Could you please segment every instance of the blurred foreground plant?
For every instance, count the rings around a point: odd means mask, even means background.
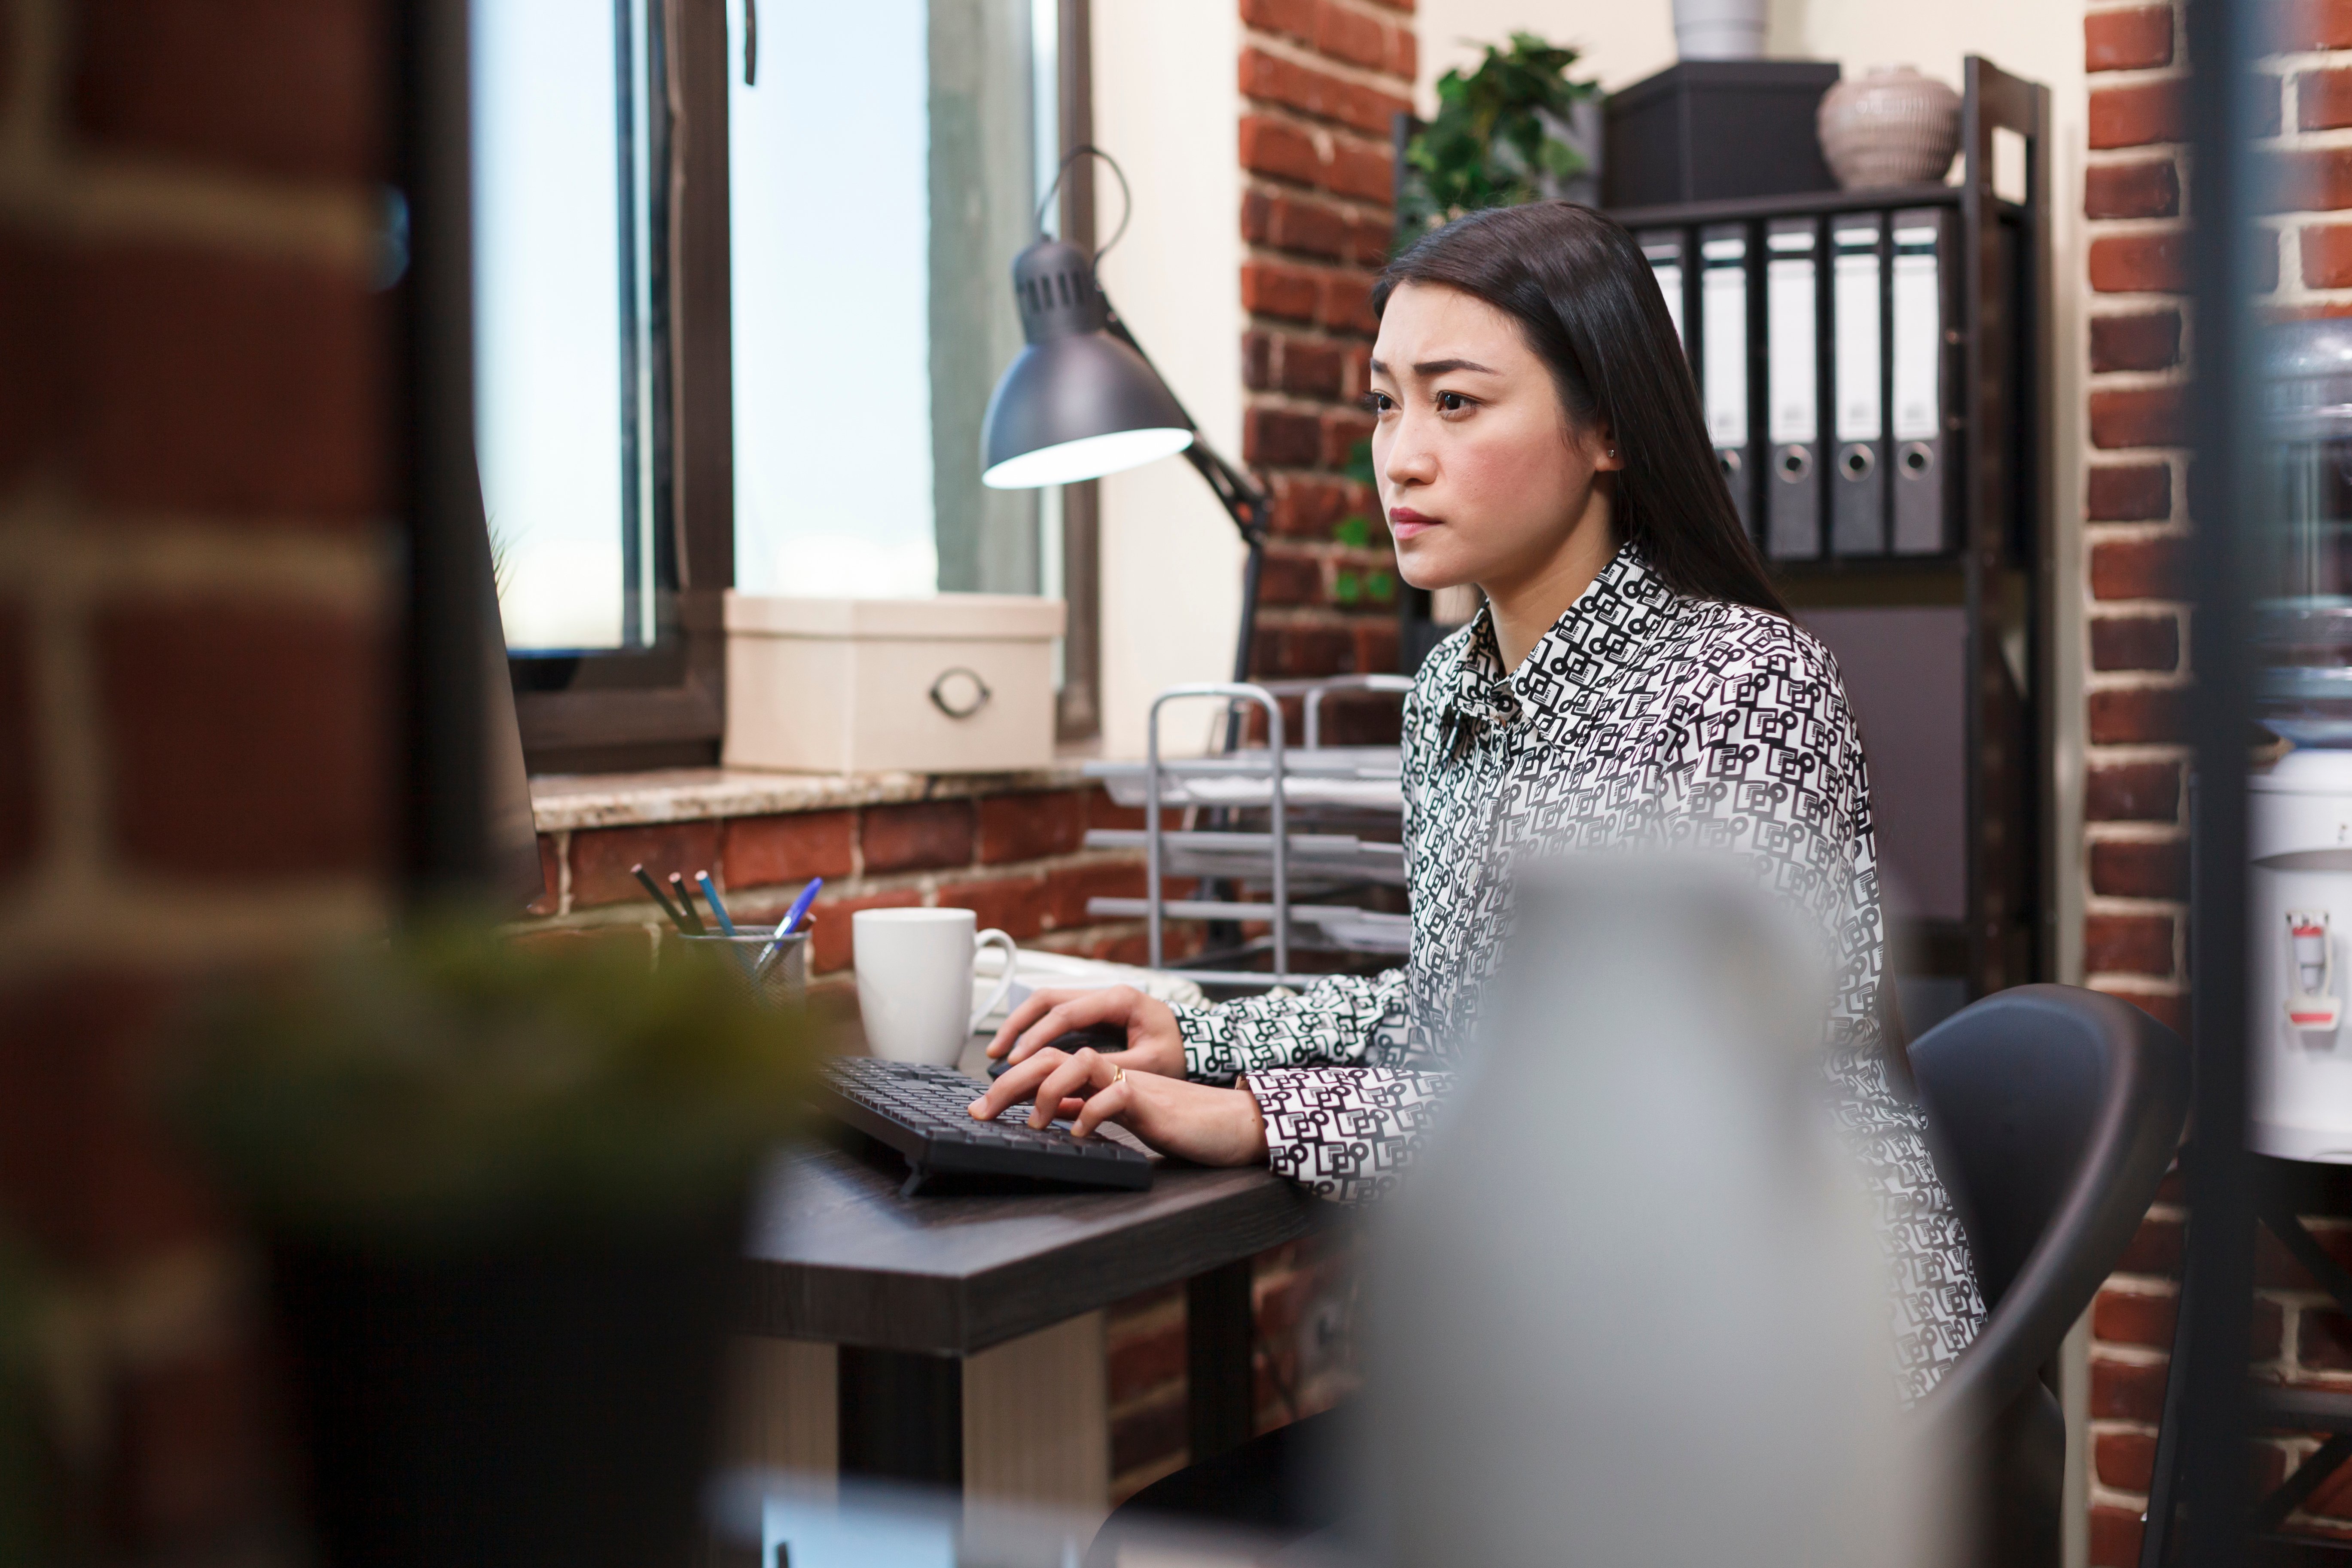
[[[41,1387],[40,1324],[44,1291],[41,1278],[29,1255],[0,1230],[0,1563],[31,1563],[42,1560],[41,1507],[47,1489],[39,1416]]]
[[[599,1235],[739,1206],[759,1158],[794,1125],[811,1034],[802,1018],[755,1001],[719,954],[672,948],[655,968],[645,952],[604,941],[519,944],[475,923],[437,923],[219,999],[202,1015],[193,1064],[173,1097],[182,1124],[266,1227],[280,1234],[461,1248],[516,1232]]]

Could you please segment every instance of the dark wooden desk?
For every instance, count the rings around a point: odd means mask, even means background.
[[[879,1146],[847,1141],[803,1148],[778,1160],[751,1235],[747,1331],[839,1344],[840,1463],[844,1470],[952,1485],[962,1479],[960,1357],[1179,1279],[1187,1280],[1191,1426],[1195,1457],[1220,1452],[1249,1436],[1252,1410],[1250,1258],[1306,1233],[1320,1205],[1264,1169],[1210,1170],[1161,1163],[1149,1192],[982,1191],[899,1197],[904,1166]]]

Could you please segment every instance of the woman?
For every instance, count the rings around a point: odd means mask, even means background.
[[[1412,930],[1408,963],[1378,978],[1333,977],[1302,994],[1177,1009],[1129,990],[1038,993],[1016,1010],[989,1049],[1013,1061],[973,1110],[988,1117],[1024,1099],[1087,1130],[1114,1120],[1161,1151],[1213,1164],[1268,1161],[1276,1171],[1339,1200],[1375,1196],[1410,1163],[1502,942],[1512,860],[1529,852],[1644,844],[1714,847],[1748,859],[1767,885],[1810,913],[1834,951],[1841,978],[1826,1045],[1833,1102],[1870,1184],[1895,1269],[1893,1312],[1908,1396],[1928,1390],[1978,1331],[1985,1312],[1956,1210],[1928,1158],[1921,1113],[1891,1082],[1878,1023],[1885,958],[1867,778],[1855,724],[1828,652],[1786,616],[1721,482],[1687,366],[1651,269],[1625,231],[1586,207],[1549,203],[1476,213],[1427,236],[1387,268],[1372,294],[1381,326],[1370,365],[1374,470],[1403,577],[1423,589],[1475,584],[1486,608],[1429,656],[1405,708],[1403,772]],[[1057,1051],[1048,1041],[1096,1024],[1125,1028],[1125,1052]]]

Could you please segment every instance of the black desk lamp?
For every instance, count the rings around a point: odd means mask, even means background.
[[[1232,517],[1248,550],[1234,679],[1247,680],[1266,531],[1267,497],[1244,473],[1210,447],[1099,288],[1094,265],[1124,231],[1124,216],[1118,232],[1094,256],[1066,243],[1044,237],[1014,258],[1012,278],[1027,344],[998,382],[986,414],[982,440],[984,485],[998,489],[1030,488],[1089,480],[1180,452],[1204,479]],[[1128,194],[1123,173],[1109,156],[1087,146],[1075,151],[1061,168],[1088,155],[1103,158]]]

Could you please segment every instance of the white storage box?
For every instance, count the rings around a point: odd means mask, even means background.
[[[727,721],[722,760],[728,766],[826,773],[903,770],[933,773],[1014,771],[1045,767],[1053,759],[1055,727],[1052,641],[1065,629],[1064,602],[1026,596],[951,594],[919,599],[847,600],[757,596],[727,594]]]

